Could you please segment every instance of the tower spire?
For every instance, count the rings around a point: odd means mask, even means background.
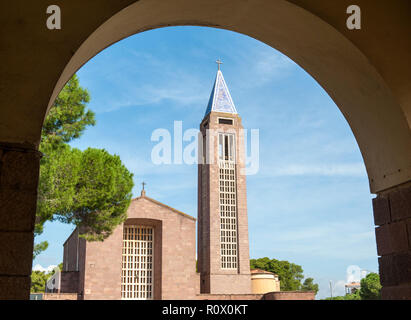
[[[219,58],[216,62],[218,66],[218,69],[215,81],[210,97],[206,111],[205,116],[209,114],[209,113],[213,111],[226,113],[237,114],[237,111],[221,71],[221,64],[223,63]]]

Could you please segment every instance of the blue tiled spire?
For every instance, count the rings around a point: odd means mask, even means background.
[[[227,113],[238,114],[234,104],[223,76],[221,70],[218,70],[215,82],[210,97],[208,105],[206,111],[205,116],[209,114],[209,113],[213,111],[218,112],[223,112]]]

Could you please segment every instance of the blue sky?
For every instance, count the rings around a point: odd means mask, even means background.
[[[336,105],[316,81],[295,63],[274,49],[254,39],[229,31],[198,27],[174,27],[154,30],[132,36],[104,50],[80,69],[78,73],[81,85],[89,90],[91,97],[90,108],[96,113],[97,125],[88,129],[81,138],[73,142],[72,146],[84,149],[88,147],[103,148],[118,155],[134,175],[135,185],[133,194],[139,196],[142,181],[147,182],[147,195],[193,216],[197,216],[197,169],[195,165],[154,165],[151,160],[151,151],[155,144],[150,138],[155,129],[164,128],[173,133],[173,121],[183,121],[183,130],[198,128],[204,114],[217,70],[215,59],[222,58],[222,71],[245,129],[260,129],[260,169],[258,173],[247,177],[250,252],[251,258],[266,257],[288,260],[302,266],[307,277],[313,277],[320,286],[319,298],[329,296],[329,279],[335,284],[335,294],[342,294],[347,268],[353,264],[367,270],[378,272],[371,198],[367,177],[361,154],[349,126]],[[62,262],[62,245],[74,227],[55,222],[46,224],[45,231],[36,241],[48,240],[51,246],[33,262],[44,267]]]

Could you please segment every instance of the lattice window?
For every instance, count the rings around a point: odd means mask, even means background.
[[[153,271],[154,263],[153,259],[154,239],[154,230],[152,227],[144,226],[129,226],[125,225],[123,233],[122,266],[121,289],[121,293],[122,299],[133,300],[144,300],[153,299]]]
[[[235,153],[234,134],[221,134],[219,136],[219,174],[220,224],[221,264],[222,269],[236,269],[237,267],[238,246],[237,235],[237,214],[236,191],[236,182]]]

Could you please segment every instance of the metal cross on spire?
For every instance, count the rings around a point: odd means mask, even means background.
[[[218,64],[218,70],[220,70],[220,65],[224,63],[219,59],[215,62]]]
[[[142,190],[145,190],[145,186],[147,185],[143,180],[142,185]]]

